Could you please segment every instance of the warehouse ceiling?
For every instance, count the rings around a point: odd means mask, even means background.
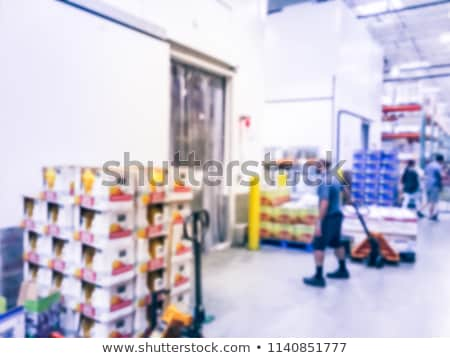
[[[450,0],[343,0],[355,13],[361,21],[366,23],[370,31],[383,48],[385,56],[385,80],[397,82],[401,78],[400,83],[415,83],[419,80],[423,88],[435,93],[440,100],[450,104]],[[269,13],[279,11],[284,7],[298,3],[305,2],[305,0],[269,0],[268,5]]]
[[[413,79],[420,80],[432,90],[436,91],[441,99],[450,104],[450,1],[416,0],[345,0],[359,18],[367,24],[370,31],[383,48],[385,55],[385,79],[390,80],[402,78],[404,84],[406,79]]]

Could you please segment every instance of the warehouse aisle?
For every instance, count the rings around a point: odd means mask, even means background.
[[[346,282],[327,281],[328,287],[323,290],[306,287],[300,282],[303,276],[312,273],[312,256],[302,252],[265,247],[259,252],[251,252],[241,249],[233,249],[208,255],[205,259],[204,293],[207,311],[216,316],[216,320],[205,327],[205,336],[211,337],[412,337],[450,336],[450,287],[447,283],[450,276],[450,221],[435,223],[425,220],[420,223],[420,229],[417,261],[415,265],[403,264],[397,267],[385,267],[382,272],[357,264],[350,264],[352,279]],[[335,262],[330,251],[325,270],[335,269]]]

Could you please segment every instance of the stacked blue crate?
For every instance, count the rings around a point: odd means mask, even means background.
[[[23,231],[19,228],[0,229],[0,296],[5,296],[9,308],[13,307],[16,303],[23,278],[23,263],[22,259],[23,247],[23,239],[22,241]]]
[[[379,151],[361,151],[355,152],[353,158],[352,193],[353,201],[359,204],[370,205],[374,205],[393,206],[395,203],[397,183],[398,183],[398,159],[396,153],[387,152]]]

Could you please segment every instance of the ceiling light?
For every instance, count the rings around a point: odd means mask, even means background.
[[[450,43],[450,32],[445,32],[440,35],[439,40],[440,42],[445,44]]]
[[[404,5],[402,0],[390,0],[390,8],[393,9],[399,9],[403,8]]]
[[[368,15],[385,11],[388,9],[388,2],[386,1],[377,1],[375,2],[369,3],[361,5],[355,7],[355,9],[358,15]]]
[[[401,64],[398,66],[400,70],[413,69],[418,68],[429,67],[430,65],[430,63],[426,61],[413,61],[415,62],[410,62]]]
[[[438,93],[442,90],[438,87],[423,87],[422,89],[421,87],[421,92],[425,94],[429,94]]]

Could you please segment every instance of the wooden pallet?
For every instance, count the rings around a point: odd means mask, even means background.
[[[305,243],[296,241],[279,239],[277,238],[261,238],[261,240],[260,241],[262,245],[272,246],[276,246],[280,247],[284,249],[289,249],[300,250],[308,252],[312,252],[313,251],[313,247],[312,243]]]

